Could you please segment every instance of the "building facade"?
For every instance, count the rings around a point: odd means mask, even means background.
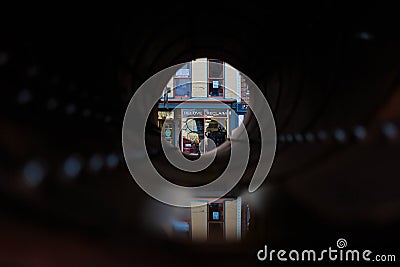
[[[159,126],[162,130],[163,137],[183,152],[197,155],[218,146],[230,138],[233,130],[238,127],[246,112],[247,106],[246,102],[249,98],[249,91],[245,79],[240,72],[228,64],[219,60],[200,58],[187,63],[182,66],[169,81],[159,102],[158,109],[158,116]]]

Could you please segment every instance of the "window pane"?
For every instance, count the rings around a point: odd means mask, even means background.
[[[209,60],[209,77],[212,78],[223,78],[223,65],[222,61],[218,60]]]
[[[223,89],[224,91],[223,79],[210,79],[208,84],[208,88],[209,96],[214,96],[221,97],[225,94],[224,93]]]
[[[190,154],[194,154],[198,155],[200,153],[200,149],[199,145],[200,143],[204,138],[204,119],[202,118],[184,118],[182,121],[182,143],[183,147],[181,147],[181,151]]]
[[[220,146],[222,143],[226,141],[227,135],[227,121],[226,116],[225,114],[225,118],[215,118],[211,119],[207,118],[205,123],[206,129],[205,133],[207,137],[213,141],[216,147]],[[206,151],[210,151],[213,147],[214,146],[210,146],[206,148]]]
[[[187,63],[176,72],[176,76],[181,77],[189,77],[191,76],[190,71],[190,65],[191,64]]]
[[[175,92],[175,96],[178,97],[188,97],[190,96],[190,92],[191,86],[190,79],[182,78],[175,78],[175,87],[176,85]]]

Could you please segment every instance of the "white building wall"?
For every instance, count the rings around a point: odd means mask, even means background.
[[[205,58],[200,58],[202,59],[197,59],[193,61],[192,62],[192,96],[193,98],[198,97],[207,97],[207,59]]]
[[[201,58],[192,61],[192,88],[191,97],[196,98],[204,98],[208,97],[208,90],[207,86],[208,80],[208,63],[207,58]],[[241,90],[240,89],[241,85],[240,80],[240,76],[239,72],[231,66],[225,62],[225,72],[224,76],[225,92],[224,98],[240,99]],[[174,97],[174,78],[171,78],[166,86],[172,89],[168,94],[169,99]]]
[[[237,99],[238,81],[237,83],[238,75],[238,71],[231,66],[229,64],[225,63],[225,98],[230,98]]]

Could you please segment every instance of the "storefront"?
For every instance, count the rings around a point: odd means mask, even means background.
[[[238,125],[238,118],[232,108],[232,101],[225,103],[214,101],[190,101],[178,104],[174,110],[168,111],[164,109],[160,109],[158,114],[159,126],[162,131],[163,138],[175,146],[180,148],[182,152],[195,155],[206,152],[221,144],[230,138],[232,132]]]

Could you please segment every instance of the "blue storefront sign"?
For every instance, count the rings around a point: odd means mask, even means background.
[[[240,114],[244,114],[246,113],[248,108],[248,104],[240,103],[238,103],[237,106],[237,113]]]

